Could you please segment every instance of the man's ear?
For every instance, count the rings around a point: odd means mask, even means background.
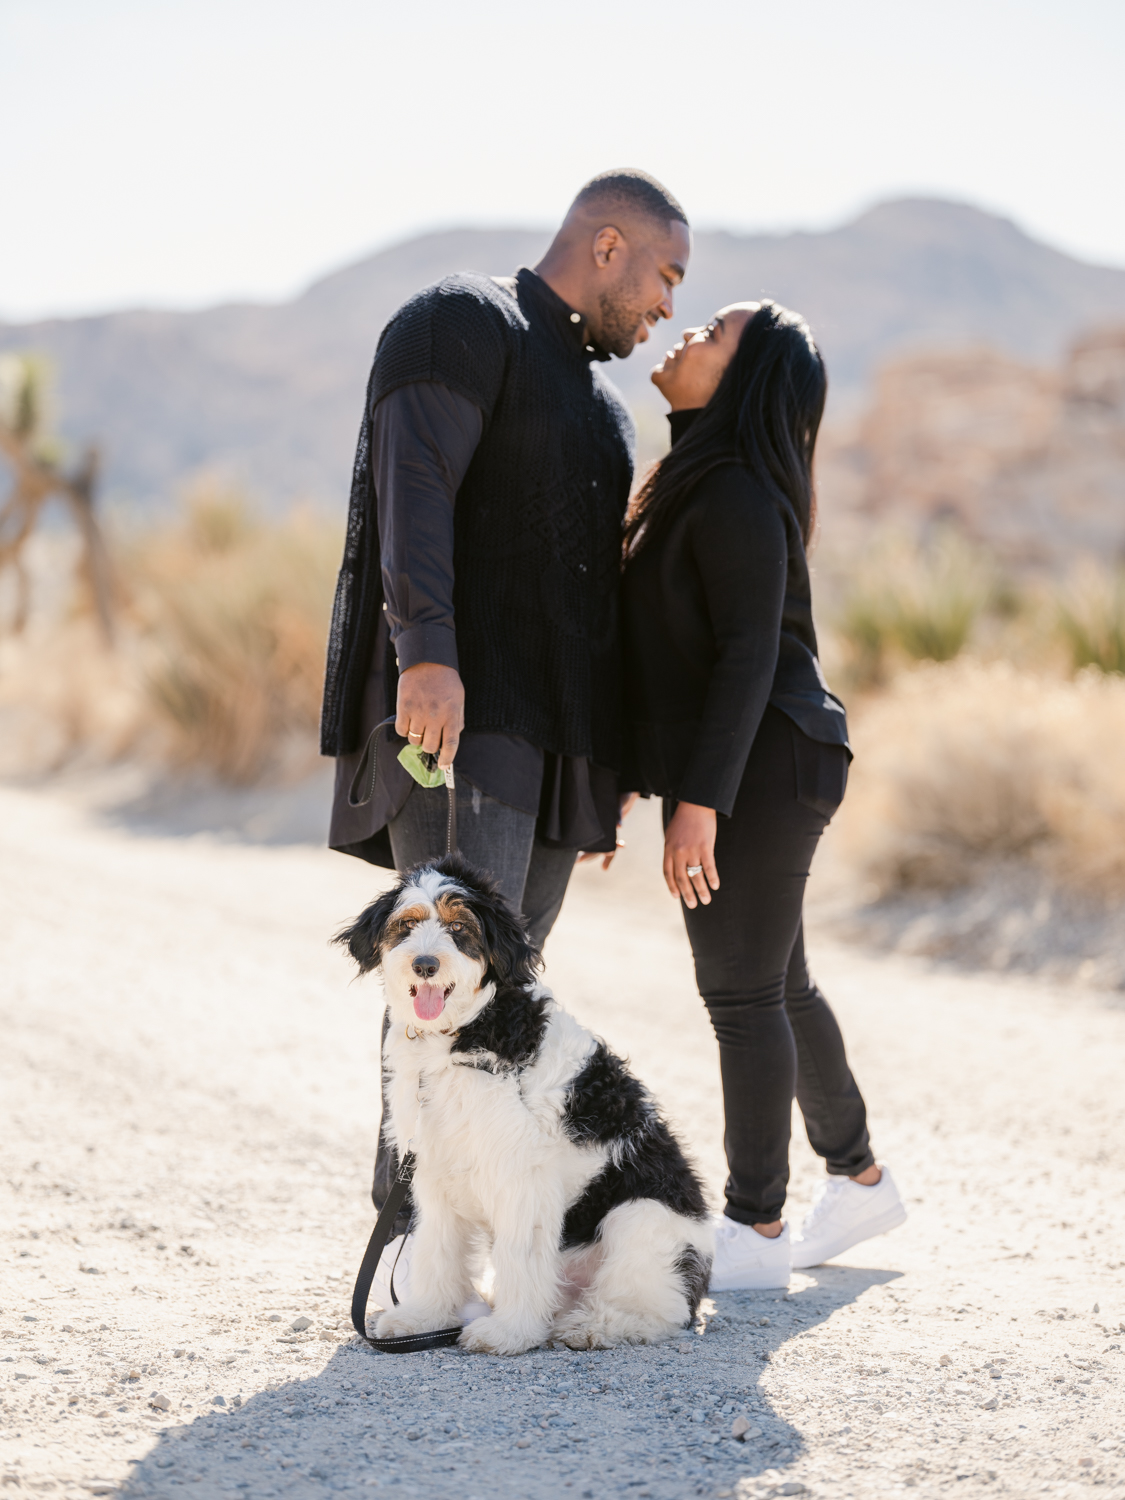
[[[396,886],[382,895],[363,912],[352,925],[343,929],[333,938],[333,942],[347,947],[358,966],[361,974],[366,974],[378,966],[381,960],[381,947],[384,931],[401,893],[401,886]]]
[[[624,245],[624,238],[619,230],[613,226],[605,226],[598,231],[594,238],[593,251],[595,261],[599,269],[603,269],[610,265],[613,258],[620,253]]]

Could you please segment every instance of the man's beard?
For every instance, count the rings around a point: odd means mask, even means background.
[[[644,320],[644,309],[638,305],[637,285],[635,280],[624,279],[616,288],[602,292],[599,298],[600,323],[599,342],[605,351],[620,358],[626,358],[635,347],[639,330]]]

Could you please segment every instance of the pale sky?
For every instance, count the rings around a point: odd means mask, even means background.
[[[465,224],[552,224],[587,177],[608,166],[641,165],[666,181],[697,226],[760,229],[825,228],[886,197],[917,194],[958,198],[1008,215],[1033,234],[1087,259],[1125,266],[1125,2],[1118,0],[572,0],[566,5],[488,0],[0,0],[0,317],[17,318],[141,305],[196,306],[237,297],[276,299],[373,249],[428,228]]]

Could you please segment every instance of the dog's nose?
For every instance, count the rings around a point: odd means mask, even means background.
[[[428,955],[420,955],[413,960],[412,965],[413,972],[420,978],[429,980],[438,970],[441,964],[438,959]]]

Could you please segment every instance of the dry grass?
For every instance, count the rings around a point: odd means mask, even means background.
[[[128,757],[160,760],[180,768],[199,768],[235,785],[299,774],[314,762],[327,630],[340,551],[338,528],[300,511],[281,521],[258,520],[239,497],[211,489],[190,496],[177,520],[120,541],[114,550],[115,573],[123,596],[117,648],[110,653],[99,641],[75,580],[73,545],[60,538],[37,538],[35,609],[26,635],[0,639],[0,774],[54,771],[76,760],[101,762]]]
[[[945,528],[923,545],[912,539],[892,535],[874,539],[863,560],[851,570],[842,587],[842,597],[832,624],[847,649],[845,667],[851,681],[858,686],[879,685],[904,664],[925,660],[940,662],[953,659],[965,649],[983,612],[1004,602],[992,567],[981,553],[953,530]]]
[[[68,616],[18,638],[0,638],[0,776],[51,775],[78,760],[103,765],[139,753],[145,740],[145,708],[137,687],[135,667],[126,651],[109,652],[91,615]]]
[[[857,760],[837,833],[841,853],[882,895],[912,888],[948,889],[972,883],[999,861],[1029,861],[1062,885],[1107,898],[1125,896],[1125,678],[1087,671],[1071,681],[1027,672],[1002,662],[990,664],[964,659],[949,664],[921,666],[898,677],[881,697],[871,699],[855,725]]]
[[[1044,573],[1005,574],[981,548],[948,527],[923,541],[893,533],[874,534],[861,557],[832,557],[820,571],[825,590],[826,645],[837,680],[852,690],[880,689],[902,671],[920,662],[948,662],[967,652],[985,659],[1005,659],[1029,670],[1068,673],[1092,667],[1106,673],[1125,673],[1125,573],[1089,558],[1063,582]]]
[[[1118,571],[1111,573],[1091,563],[1076,573],[1058,602],[1058,630],[1068,650],[1075,669],[1092,666],[1106,672],[1125,673],[1125,573]]]
[[[182,523],[144,538],[127,553],[125,575],[133,588],[133,615],[141,638],[142,690],[152,713],[162,726],[168,753],[179,764],[205,767],[231,783],[247,784],[309,750],[318,725],[326,637],[340,550],[337,529],[300,511],[279,524],[257,521],[238,497],[210,490],[192,496]]]

